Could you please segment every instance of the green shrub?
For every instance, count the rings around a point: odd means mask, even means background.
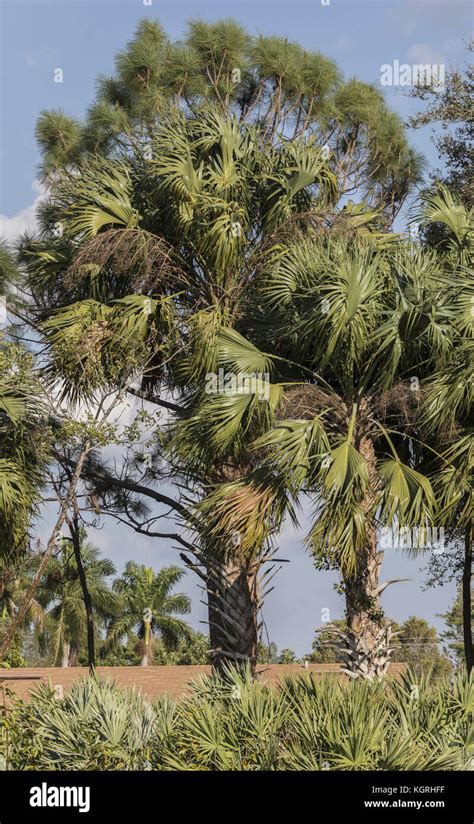
[[[474,684],[463,676],[451,683],[409,673],[399,680],[373,684],[365,681],[342,681],[333,676],[317,678],[308,673],[296,678],[287,678],[279,690],[251,680],[249,673],[230,670],[227,677],[202,677],[189,696],[178,703],[165,699],[153,704],[136,693],[118,689],[111,681],[99,682],[89,678],[75,684],[63,700],[57,702],[52,691],[44,685],[37,689],[30,703],[15,701],[3,717],[0,757],[6,759],[8,769],[193,770],[437,770],[469,769],[474,763],[474,734],[473,730]]]
[[[146,769],[149,765],[151,743],[155,736],[156,708],[137,693],[120,690],[110,680],[98,681],[92,678],[85,678],[74,685],[60,702],[50,687],[43,684],[36,689],[30,702],[17,701],[4,718],[4,749],[8,745],[7,762],[10,769],[117,770]]]

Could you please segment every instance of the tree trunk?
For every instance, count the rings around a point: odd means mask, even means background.
[[[258,616],[260,607],[256,571],[245,564],[232,561],[213,560],[207,566],[207,580],[211,654],[212,667],[221,672],[229,665],[249,666],[253,675],[256,667],[260,626]]]
[[[141,666],[145,667],[149,666],[150,658],[151,632],[151,620],[144,620],[144,635],[142,651]]]
[[[473,667],[474,659],[474,654],[472,636],[472,608],[471,593],[472,571],[472,526],[470,523],[466,529],[465,538],[465,547],[463,571],[462,584],[463,626],[463,633],[464,651],[467,671],[469,675]]]
[[[68,666],[73,667],[74,667],[78,666],[79,650],[74,644],[70,645],[69,657],[69,661]]]
[[[344,639],[347,646],[345,650],[347,661],[346,671],[353,677],[363,677],[371,680],[380,677],[386,673],[389,661],[390,628],[384,624],[384,616],[380,601],[380,573],[383,555],[377,546],[377,533],[372,510],[376,498],[378,481],[375,452],[373,442],[363,435],[359,440],[358,448],[368,464],[369,489],[361,505],[366,515],[366,524],[367,539],[366,544],[357,554],[355,572],[350,576],[344,576],[346,607],[347,633]]]
[[[95,667],[95,643],[94,622],[93,609],[84,568],[82,561],[79,526],[77,516],[75,516],[72,522],[69,522],[75,559],[78,570],[85,610],[86,611],[87,629],[88,659],[88,663],[89,669],[92,673]]]
[[[70,666],[70,643],[64,642],[62,646],[62,651],[61,668],[65,668]]]
[[[207,553],[202,556],[201,562],[195,563],[182,553],[181,558],[195,571],[204,583],[207,596],[212,667],[215,671],[223,673],[227,666],[249,666],[251,673],[255,674],[260,628],[259,613],[262,603],[258,575],[262,562],[225,559]]]
[[[371,529],[369,539],[368,546],[358,554],[356,571],[353,577],[346,579],[345,589],[346,597],[346,616],[349,629],[362,635],[370,645],[378,634],[380,627],[380,598],[377,592],[379,584],[381,562],[377,546],[375,530]]]
[[[367,545],[358,555],[355,575],[345,578],[346,616],[348,631],[344,639],[347,645],[346,651],[347,661],[346,671],[353,677],[363,677],[371,680],[385,675],[389,661],[390,628],[384,624],[384,616],[380,601],[380,571],[383,554],[377,550],[377,539],[375,527],[370,527]]]

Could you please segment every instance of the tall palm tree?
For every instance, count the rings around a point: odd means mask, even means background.
[[[174,649],[181,638],[190,639],[191,629],[185,622],[176,616],[187,614],[191,611],[190,599],[182,593],[172,593],[172,590],[181,579],[184,573],[182,569],[172,566],[163,568],[157,572],[150,568],[131,561],[126,564],[124,574],[115,581],[113,587],[120,599],[120,611],[109,623],[107,635],[107,645],[115,645],[134,630],[138,638],[141,655],[141,666],[147,666],[153,661],[154,640],[159,637],[167,649]]]
[[[194,121],[176,115],[160,128],[156,138],[156,161],[148,164],[137,158],[134,165],[96,161],[78,175],[57,185],[55,214],[64,224],[63,244],[74,244],[74,254],[55,249],[54,260],[67,261],[44,268],[44,251],[51,241],[38,242],[29,255],[32,288],[46,277],[58,283],[58,268],[66,267],[61,277],[70,290],[70,302],[47,320],[44,329],[51,356],[49,367],[52,375],[61,375],[66,396],[92,398],[97,386],[126,385],[136,374],[141,380],[140,394],[172,410],[178,418],[189,417],[205,395],[206,375],[219,367],[212,346],[221,325],[233,324],[243,311],[253,277],[278,227],[306,212],[314,203],[330,203],[336,194],[335,177],[315,144],[259,146],[259,131],[212,113]],[[268,546],[255,545],[252,559],[225,558],[199,534],[192,546],[192,568],[204,579],[209,597],[211,644],[217,658],[234,658],[256,660],[262,589],[258,581],[260,569],[269,556]],[[243,471],[232,453],[217,460],[204,449],[188,458],[174,447],[165,456],[185,479],[195,499],[209,486]],[[139,485],[128,479],[95,474],[96,492],[130,489],[153,495],[146,485],[156,479],[156,462]],[[162,403],[160,387],[180,394],[179,403]],[[177,510],[191,528],[197,523],[182,502]],[[101,275],[92,280],[100,292],[88,297],[91,270]]]
[[[307,542],[320,563],[341,569],[347,609],[349,670],[370,677],[384,673],[388,664],[390,633],[384,621],[379,597],[388,584],[379,582],[383,552],[378,546],[378,529],[414,528],[414,549],[436,522],[437,500],[428,476],[418,470],[423,451],[423,382],[432,376],[441,361],[451,358],[463,324],[455,335],[452,318],[463,318],[469,278],[463,266],[446,267],[441,257],[414,244],[372,239],[352,241],[330,238],[298,241],[274,257],[255,285],[256,301],[269,322],[251,330],[254,340],[261,340],[262,350],[234,330],[221,330],[216,346],[219,363],[232,372],[270,372],[279,377],[280,404],[274,406],[271,426],[258,411],[255,394],[238,395],[218,394],[192,419],[182,424],[186,443],[196,438],[224,451],[243,425],[254,433],[255,466],[247,477],[225,484],[210,494],[203,506],[207,535],[238,534],[243,555],[272,528],[278,528],[285,514],[295,517],[294,505],[304,493],[313,501],[314,520]]]
[[[378,90],[353,79],[344,84],[333,61],[276,37],[251,38],[235,22],[191,23],[184,43],[170,43],[158,24],[142,20],[135,37],[118,56],[115,76],[99,83],[98,97],[83,125],[55,112],[43,112],[36,127],[50,196],[40,211],[41,234],[23,247],[23,259],[29,270],[29,287],[42,319],[49,317],[44,331],[50,347],[49,368],[53,379],[62,378],[68,398],[89,397],[100,383],[128,389],[180,418],[191,416],[203,397],[206,374],[217,370],[214,342],[221,326],[234,326],[248,306],[256,271],[262,269],[268,255],[287,243],[301,223],[311,234],[335,225],[367,224],[366,206],[334,212],[340,197],[362,187],[380,225],[388,225],[419,175],[419,159],[409,150],[401,122],[386,106]],[[209,593],[209,622],[214,660],[249,660],[255,665],[264,588],[260,572],[272,553],[267,541],[256,544],[247,558],[209,542],[181,499],[175,510],[197,537],[184,550]],[[189,462],[179,449],[172,455],[172,466],[185,477],[195,501],[214,485],[248,470],[248,458],[228,454],[215,458],[204,449]],[[157,462],[143,477],[112,478],[110,472],[91,475],[103,493],[137,494],[165,502],[157,488]],[[131,385],[131,377],[141,382],[138,390]],[[162,397],[166,389],[179,399]]]
[[[37,593],[37,599],[45,611],[46,619],[39,636],[40,646],[48,651],[53,665],[77,666],[79,655],[86,649],[87,617],[79,574],[71,541],[63,540],[60,552],[49,561],[45,574]],[[95,630],[97,637],[118,607],[118,601],[107,582],[107,578],[115,574],[115,567],[111,561],[100,557],[100,549],[88,543],[82,543],[81,548],[82,562],[93,611]]]

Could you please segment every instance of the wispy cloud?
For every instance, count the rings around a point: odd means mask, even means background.
[[[32,187],[37,194],[32,204],[19,211],[16,215],[10,216],[0,215],[0,237],[8,241],[13,241],[21,234],[27,231],[34,232],[37,226],[36,213],[37,207],[44,194],[44,190],[39,182],[35,181]]]
[[[436,65],[446,64],[446,58],[428,43],[417,43],[408,48],[406,53],[407,57],[410,62],[425,64]]]

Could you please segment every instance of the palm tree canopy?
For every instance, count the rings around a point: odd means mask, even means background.
[[[41,471],[48,459],[49,442],[39,381],[35,374],[32,355],[0,333],[0,555],[6,560],[13,560],[26,550],[28,541],[28,527],[35,510],[38,490],[41,484]]]
[[[167,648],[174,648],[181,638],[189,638],[191,633],[189,626],[176,616],[189,614],[191,610],[190,600],[185,594],[171,592],[184,575],[184,570],[174,566],[166,567],[156,572],[151,568],[129,561],[126,565],[123,575],[114,581],[113,587],[120,600],[120,610],[117,616],[111,620],[108,629],[108,643],[115,644],[134,630],[138,638],[144,639],[147,623],[150,628],[152,636],[160,636]]]
[[[472,409],[473,393],[472,325],[466,322],[466,295],[472,294],[472,284],[462,262],[406,242],[381,248],[376,240],[348,241],[330,237],[291,244],[257,279],[255,293],[269,324],[258,327],[264,351],[230,329],[222,330],[215,345],[218,364],[232,372],[269,371],[274,381],[267,398],[256,403],[256,388],[243,394],[215,393],[191,419],[178,425],[178,439],[188,450],[226,453],[231,437],[235,451],[248,449],[250,432],[258,462],[247,478],[225,484],[210,494],[203,506],[208,530],[216,537],[239,533],[241,551],[247,551],[278,525],[304,492],[315,502],[315,517],[309,540],[317,555],[336,561],[347,571],[353,569],[358,549],[365,544],[367,517],[385,526],[429,526],[439,503],[428,477],[416,469],[427,436],[426,418],[432,396],[440,406],[439,387],[445,382],[444,415],[458,420],[462,411]],[[445,472],[453,477],[453,455],[442,458]],[[376,474],[371,478],[370,449],[373,453]],[[370,507],[361,504],[370,492]]]

